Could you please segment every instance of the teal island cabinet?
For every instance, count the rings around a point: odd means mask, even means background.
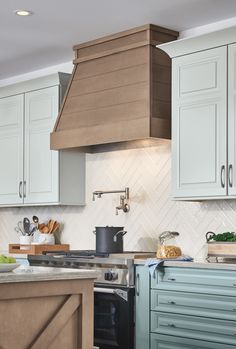
[[[197,264],[191,263],[191,267],[185,266],[181,267],[169,266],[168,265],[157,269],[153,277],[150,276],[148,268],[143,265],[136,265],[136,349],[199,349],[203,348],[210,349],[236,349],[236,267],[231,266],[219,267],[203,264],[202,267]]]

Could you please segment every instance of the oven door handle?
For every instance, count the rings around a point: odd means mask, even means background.
[[[100,293],[104,293],[113,294],[115,293],[115,289],[106,288],[94,287],[94,292]]]
[[[94,287],[94,292],[100,293],[113,294],[116,296],[120,297],[121,298],[125,301],[128,302],[128,292],[124,290],[120,289],[103,288],[98,287]]]

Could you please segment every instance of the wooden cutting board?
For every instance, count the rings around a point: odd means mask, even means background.
[[[51,245],[43,244],[31,245],[13,244],[9,244],[9,253],[18,254],[24,254],[39,255],[43,253],[43,251],[68,251],[70,246],[69,244],[61,244]]]

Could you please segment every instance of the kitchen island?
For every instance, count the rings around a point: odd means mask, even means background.
[[[27,267],[21,266],[12,272],[6,273],[0,273],[0,317],[1,321],[0,332],[0,349],[93,349],[93,284],[97,274],[94,270],[85,270],[43,267]]]

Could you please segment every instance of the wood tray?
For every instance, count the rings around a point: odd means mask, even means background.
[[[18,254],[25,254],[38,255],[42,254],[43,251],[68,251],[70,246],[69,244],[58,244],[54,245],[42,244],[22,245],[24,244],[9,244],[9,253]],[[24,249],[21,248],[23,247]]]
[[[236,257],[236,242],[208,242],[208,256],[221,257]]]

